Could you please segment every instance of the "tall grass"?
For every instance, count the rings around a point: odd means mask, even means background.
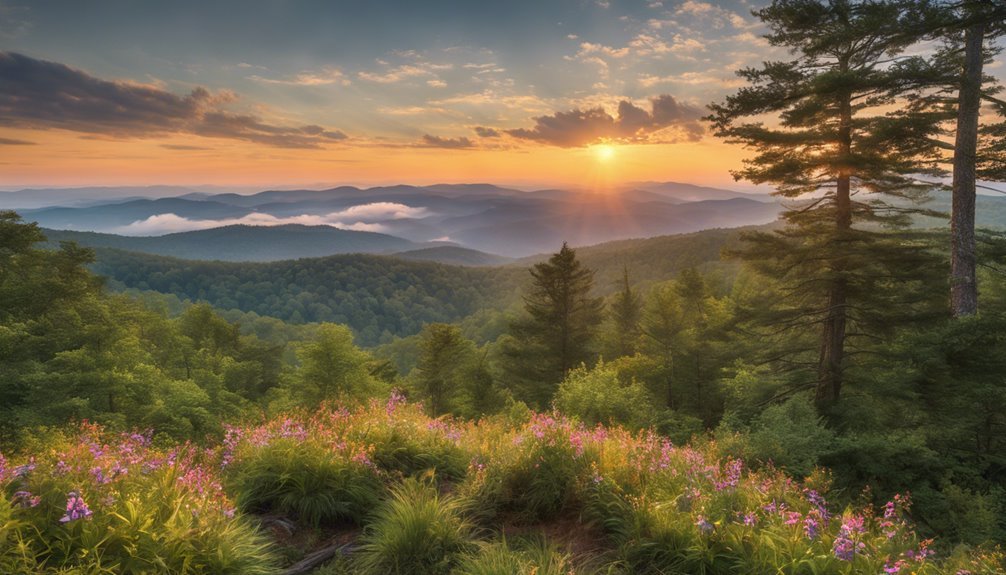
[[[407,478],[392,490],[390,497],[380,506],[365,533],[357,564],[361,572],[376,575],[433,575],[450,573],[462,555],[472,547],[473,527],[463,516],[463,505],[460,499],[440,495],[430,479]]]

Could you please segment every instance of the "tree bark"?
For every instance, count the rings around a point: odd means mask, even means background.
[[[827,315],[824,321],[818,369],[818,382],[816,390],[816,402],[819,408],[826,408],[839,400],[843,377],[844,346],[846,337],[847,309],[847,284],[843,274],[845,265],[839,256],[832,263],[833,278],[829,290]],[[840,103],[840,121],[838,139],[839,164],[835,195],[835,219],[836,233],[833,241],[842,242],[850,231],[852,222],[851,193],[851,179],[852,111],[851,95],[843,94]],[[839,252],[844,248],[840,245],[834,249]]]
[[[985,23],[980,19],[965,31],[965,66],[960,85],[955,147],[953,162],[951,241],[951,305],[953,317],[958,318],[974,315],[978,312],[978,294],[976,274],[975,204],[976,200],[976,158],[981,95]]]

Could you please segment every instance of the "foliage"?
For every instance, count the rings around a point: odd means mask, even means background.
[[[512,542],[505,539],[480,544],[477,551],[466,555],[452,573],[456,575],[511,575],[517,573],[533,573],[539,575],[566,575],[576,572],[572,564],[572,556],[562,552],[542,538],[532,538]]]
[[[805,333],[797,347],[772,351],[771,357],[788,359],[788,368],[799,362],[814,380],[817,402],[823,410],[839,400],[850,358],[888,335],[890,324],[906,325],[925,317],[920,272],[937,263],[919,239],[890,232],[908,223],[906,214],[919,209],[888,203],[892,197],[905,203],[922,201],[931,185],[919,180],[920,175],[939,176],[938,119],[898,107],[922,57],[900,57],[912,41],[902,31],[918,24],[914,3],[895,0],[874,2],[777,0],[755,13],[769,28],[768,43],[789,50],[793,58],[739,71],[747,85],[720,104],[711,105],[716,134],[757,151],[735,177],[776,186],[775,195],[797,199],[783,214],[788,226],[774,234],[752,233],[740,254],[766,275],[780,282],[786,295],[756,321],[764,332],[818,330],[817,345],[807,346],[813,336]],[[762,121],[767,113],[779,119],[771,127]]]
[[[511,338],[504,341],[504,353],[507,360],[506,367],[517,396],[539,407],[545,406],[557,386],[570,370],[594,357],[595,336],[602,317],[603,301],[590,295],[593,285],[593,272],[577,260],[575,251],[564,243],[561,249],[546,262],[536,264],[529,270],[533,280],[524,295],[525,314],[511,325]]]
[[[199,450],[185,445],[165,450],[153,448],[147,435],[110,435],[93,425],[86,425],[66,436],[50,435],[50,443],[19,466],[0,458],[0,571],[7,573],[120,573],[127,574],[170,573],[277,574],[277,560],[266,537],[258,532],[247,518],[235,514],[230,498],[225,494],[211,462],[204,460]]]
[[[554,405],[557,411],[581,421],[588,425],[605,424],[616,424],[632,429],[640,429],[648,427],[654,423],[656,411],[653,407],[653,401],[647,389],[635,381],[624,384],[620,381],[617,367],[601,362],[591,369],[582,366],[571,371],[560,385],[555,396]]]
[[[364,346],[390,341],[394,335],[405,336],[418,333],[424,324],[434,322],[452,322],[511,297],[515,290],[520,271],[512,268],[472,268],[368,255],[340,255],[323,258],[291,260],[269,263],[199,262],[99,248],[95,271],[114,279],[125,287],[173,294],[183,299],[207,302],[220,309],[234,309],[275,317],[294,324],[309,322],[332,322],[349,326]]]
[[[448,496],[442,496],[431,482],[415,478],[409,478],[391,490],[390,496],[378,509],[363,538],[358,561],[360,572],[385,575],[433,575],[450,573],[462,554],[470,548],[473,528],[464,518],[461,500]]]

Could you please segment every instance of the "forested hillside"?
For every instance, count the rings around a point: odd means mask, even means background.
[[[297,323],[312,322],[335,322],[351,326],[363,346],[389,342],[393,336],[403,337],[415,334],[427,322],[456,322],[483,310],[501,310],[518,301],[518,289],[530,279],[524,266],[474,268],[359,254],[259,264],[191,261],[99,248],[93,270],[123,287],[172,294],[182,299],[207,302],[222,310],[234,309]],[[615,291],[624,266],[629,266],[633,282],[650,283],[667,279],[681,270],[694,266],[719,267],[720,251],[738,240],[737,230],[710,230],[693,234],[617,242],[582,249],[584,261],[598,272],[597,293],[609,294]]]
[[[329,226],[306,226],[300,225],[264,226],[232,225],[203,230],[149,237],[135,237],[89,232],[44,230],[48,239],[54,246],[63,241],[73,241],[83,246],[97,248],[112,248],[194,260],[253,261],[272,261],[325,256],[346,253],[387,253],[416,249],[422,245],[384,234],[340,229]]]

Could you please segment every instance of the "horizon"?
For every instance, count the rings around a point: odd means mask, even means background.
[[[56,1],[0,3],[0,79],[16,96],[0,99],[1,188],[190,185],[272,188],[335,182],[366,186],[483,181],[533,188],[572,187],[605,190],[630,181],[684,181],[706,186],[738,188],[728,170],[739,168],[745,151],[711,136],[702,119],[710,102],[718,101],[739,85],[735,70],[783,53],[759,37],[765,30],[745,0],[619,2],[572,0],[542,4],[524,1],[493,7],[449,0],[420,6],[398,0],[380,5],[309,3],[294,8],[266,0],[205,6],[189,1],[156,7],[104,0],[86,6]]]

